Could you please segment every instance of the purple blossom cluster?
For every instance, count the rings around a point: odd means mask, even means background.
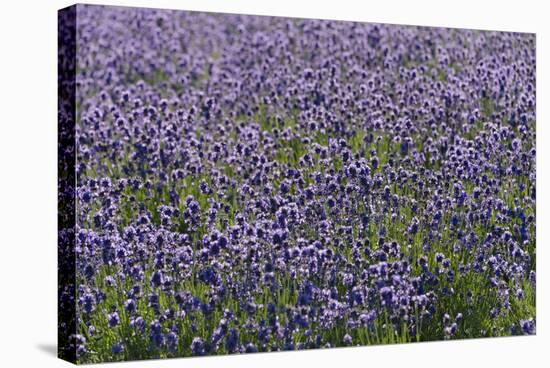
[[[77,9],[76,104],[76,292],[78,334],[74,339],[79,362],[274,351],[535,333],[535,174],[535,36],[528,34],[160,10],[79,5]]]

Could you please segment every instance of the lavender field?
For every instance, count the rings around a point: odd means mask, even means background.
[[[535,35],[529,34],[130,8],[78,5],[76,29],[76,286],[60,295],[77,303],[77,332],[70,337],[79,363],[276,351],[534,334],[536,329],[535,158]]]

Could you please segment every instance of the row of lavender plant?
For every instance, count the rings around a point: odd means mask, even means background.
[[[528,334],[535,333],[535,36],[527,34],[251,16],[206,14],[178,11],[78,5],[77,108],[77,276],[78,334],[72,337],[80,362],[256,352]]]

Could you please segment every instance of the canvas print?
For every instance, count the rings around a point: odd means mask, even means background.
[[[536,195],[535,34],[167,10],[89,5],[76,5],[59,11],[59,357],[77,363],[86,363],[361,346],[536,334]]]

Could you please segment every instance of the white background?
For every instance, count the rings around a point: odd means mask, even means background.
[[[52,0],[29,1],[5,0],[0,5],[0,286],[0,367],[56,367],[69,365],[55,357],[56,333],[56,154],[56,77],[57,9],[67,6],[72,2]],[[106,4],[288,16],[499,30],[537,32],[537,188],[537,260],[538,276],[537,299],[537,336],[352,348],[316,351],[168,360],[114,364],[110,367],[276,367],[310,366],[325,367],[352,365],[370,366],[375,365],[417,367],[531,367],[548,366],[550,339],[549,260],[549,190],[550,128],[545,126],[549,109],[542,101],[548,101],[550,57],[548,52],[550,36],[545,1],[478,1],[360,0],[313,1],[305,0],[207,0],[113,1],[105,0]]]

